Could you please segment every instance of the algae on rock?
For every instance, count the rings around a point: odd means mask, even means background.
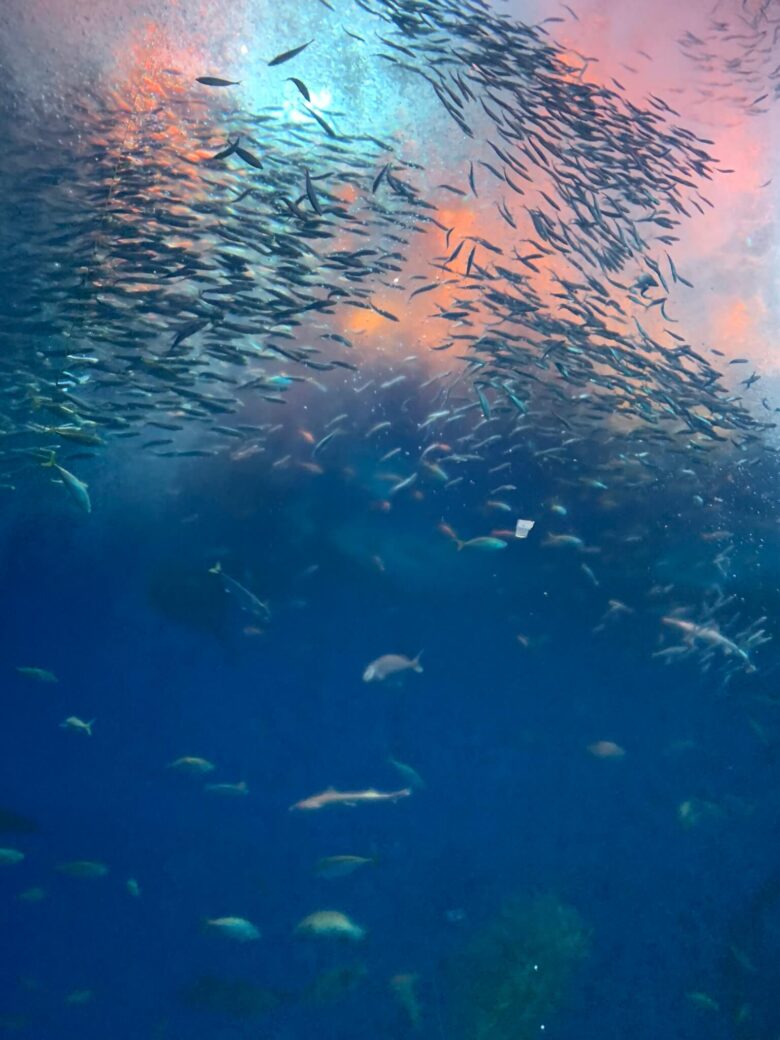
[[[525,899],[512,898],[451,963],[449,973],[453,1020],[456,1033],[465,1040],[538,1040],[540,1029],[563,1002],[573,971],[586,957],[589,949],[589,931],[576,909],[560,902],[554,895],[545,894]]]

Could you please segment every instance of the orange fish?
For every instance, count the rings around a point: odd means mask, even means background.
[[[449,524],[443,522],[437,525],[438,530],[448,538],[455,542],[459,542],[458,536],[454,530]]]

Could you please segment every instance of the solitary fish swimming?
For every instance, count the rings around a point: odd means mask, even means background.
[[[374,858],[355,855],[337,855],[322,858],[318,861],[315,872],[318,877],[329,879],[346,876],[362,867],[377,862]]]
[[[48,670],[36,667],[21,666],[17,666],[16,670],[20,675],[33,680],[44,683],[57,683],[58,680],[55,674]]]
[[[206,76],[197,77],[196,81],[204,85],[214,87],[227,87],[240,84],[240,81],[229,81],[218,77]]]
[[[332,787],[318,794],[298,802],[291,806],[291,810],[317,810],[330,805],[343,805],[353,807],[359,803],[385,801],[394,802],[403,797],[408,797],[412,793],[410,787],[390,792],[381,792],[375,789],[368,789],[357,792],[341,792]]]
[[[414,658],[410,659],[404,655],[394,654],[383,655],[370,663],[365,669],[362,677],[364,682],[383,681],[389,677],[408,671],[413,671],[417,673],[422,673],[423,669],[420,663],[420,658],[422,650]]]
[[[88,490],[88,485],[73,474],[57,464],[55,454],[52,452],[49,460],[42,463],[43,467],[51,467],[57,470],[66,488],[78,506],[86,513],[91,513],[91,502]]]
[[[457,540],[457,547],[459,551],[463,549],[473,549],[483,551],[491,551],[500,550],[506,548],[508,544],[505,540],[491,536],[479,536],[465,541]]]
[[[184,756],[175,760],[168,764],[168,768],[174,769],[181,772],[185,772],[197,774],[204,774],[212,771],[216,768],[212,763],[202,757],[194,756]]]
[[[74,878],[91,879],[100,878],[106,876],[110,870],[106,864],[96,861],[72,861],[60,864],[56,868],[59,872]]]
[[[254,615],[264,621],[270,620],[270,610],[267,604],[263,602],[252,592],[222,570],[221,564],[219,562],[209,569],[209,573],[219,577],[226,591],[232,594],[241,609]]]
[[[314,41],[308,41],[307,43],[282,53],[276,56],[267,63],[269,67],[280,65],[294,58],[309,46]]]
[[[587,751],[596,758],[607,759],[615,759],[624,757],[626,753],[624,749],[619,745],[612,741],[606,740],[601,740],[587,745]]]
[[[361,940],[365,934],[365,929],[357,925],[341,912],[332,910],[321,910],[307,916],[297,926],[296,933],[301,935],[316,936],[326,936],[349,939],[355,941]]]
[[[92,727],[96,720],[85,721],[75,716],[69,716],[60,724],[60,728],[84,732],[91,737],[92,734]]]
[[[261,937],[259,930],[250,922],[244,918],[233,916],[227,916],[215,919],[210,919],[205,922],[206,927],[234,940],[243,942],[256,940]]]

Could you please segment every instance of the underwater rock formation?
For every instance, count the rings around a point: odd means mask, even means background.
[[[587,957],[590,939],[589,931],[576,909],[561,903],[552,893],[534,897],[511,899],[451,963],[449,973],[454,1021],[458,1035],[469,1040],[521,1040],[539,1036],[540,1029],[563,1002],[573,970]]]

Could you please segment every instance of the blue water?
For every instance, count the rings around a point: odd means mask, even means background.
[[[541,571],[538,546],[509,568],[504,557],[447,555],[422,521],[395,518],[413,563],[380,576],[336,548],[335,530],[357,519],[338,484],[320,484],[312,535],[295,535],[294,516],[306,508],[254,478],[224,479],[195,466],[149,472],[146,502],[95,467],[93,516],[77,515],[63,496],[9,515],[2,548],[4,713],[0,735],[1,803],[38,821],[36,834],[4,836],[27,860],[0,872],[3,915],[2,1012],[23,1036],[46,1038],[405,1036],[413,1031],[388,985],[396,973],[418,973],[423,1036],[453,1037],[449,963],[510,896],[548,892],[577,909],[592,933],[592,948],[543,1034],[561,1038],[723,1038],[734,1035],[728,1017],[697,1007],[685,993],[700,991],[725,1001],[729,936],[754,895],[776,870],[777,758],[750,730],[748,717],[763,717],[757,682],[748,702],[687,667],[668,669],[649,657],[641,624],[595,635],[585,619],[602,592],[574,589],[568,568]],[[228,550],[278,606],[264,636],[244,635],[247,618],[219,597],[198,613],[186,592],[179,595],[177,620],[149,594],[160,574],[199,575]],[[247,1019],[189,1006],[181,995],[202,976],[241,979],[283,995],[276,1010]],[[399,777],[386,761],[391,754],[419,771],[427,787],[397,803],[294,814],[288,806],[327,787],[396,789]],[[342,909],[369,931],[362,944],[308,943],[292,935],[298,920],[321,907]],[[425,670],[395,689],[361,682],[364,665],[382,653],[422,650]],[[304,992],[322,970],[359,962],[367,972],[355,990],[328,1004],[307,1001]],[[184,754],[204,756],[219,766],[206,780],[248,783],[247,797],[206,796],[200,777],[176,775],[165,764]],[[771,993],[776,964],[758,963],[751,983],[761,1020],[751,1037],[775,1036],[778,1006]],[[346,852],[377,855],[379,863],[346,878],[325,881],[312,875],[318,857]],[[262,940],[243,945],[203,931],[205,917],[243,915],[261,928]],[[694,796],[726,808],[718,817],[686,830],[678,819],[678,804]],[[105,879],[75,879],[56,872],[58,862],[95,859],[111,867]],[[17,663],[47,667],[60,677],[57,685],[36,684],[14,673]],[[598,760],[584,749],[599,739],[615,740],[627,751],[621,760]],[[92,738],[58,728],[69,714],[96,720]],[[35,885],[48,893],[40,903],[18,902],[19,892]],[[66,995],[84,989],[94,994],[83,1006],[65,1004]],[[527,650],[513,636],[519,630],[537,639]],[[138,879],[140,898],[125,890],[127,877]]]
[[[364,47],[325,3],[292,33],[285,5],[255,54],[251,19],[188,37],[187,14],[159,20],[160,52],[127,30],[135,77],[108,62],[114,101],[67,41],[60,71],[33,92],[17,67],[5,83],[0,338],[0,578],[0,847],[25,853],[22,863],[0,864],[0,1035],[40,1040],[404,1040],[779,1040],[780,945],[777,465],[771,442],[777,386],[731,368],[720,398],[714,371],[741,343],[700,344],[695,311],[728,312],[708,273],[688,298],[673,277],[665,348],[631,325],[637,313],[654,333],[661,283],[636,295],[651,251],[667,271],[666,248],[635,246],[619,218],[650,225],[670,186],[599,206],[597,157],[565,250],[532,207],[548,204],[498,183],[484,163],[493,118],[474,101],[476,138],[457,132],[434,94],[375,55],[376,16],[351,11],[349,25],[372,38]],[[478,980],[475,949],[509,901],[551,909],[537,992],[559,991],[536,1012],[515,997],[516,1031],[476,1026],[499,1012],[513,944],[490,946]],[[538,100],[527,110],[557,144],[579,134],[579,156],[598,153],[589,125],[598,107],[564,62],[548,81],[569,115],[563,121]],[[707,610],[718,591],[736,598],[718,618],[727,637],[761,628],[775,639],[755,648],[755,673],[739,658],[684,638],[662,619],[713,621]],[[327,789],[396,791],[406,783],[389,758],[413,767],[426,785],[395,802],[292,812],[290,807]],[[318,910],[340,910],[367,932],[361,942],[297,936],[298,922]],[[293,140],[288,113],[305,111],[287,72],[316,88],[349,156],[310,117]],[[555,975],[556,905],[576,915],[584,953],[567,975]],[[394,683],[364,683],[364,668],[381,655],[421,653],[423,670]],[[53,442],[59,463],[88,483],[93,512],[82,513],[44,460]],[[215,565],[271,606],[269,622],[247,614],[211,571]],[[538,283],[509,259],[530,233],[548,241]],[[318,878],[317,860],[346,853],[376,859],[346,878]],[[444,524],[465,540],[509,527],[502,552],[458,551]],[[44,422],[81,425],[96,415],[104,446],[78,445]],[[230,915],[253,922],[262,937],[240,944],[205,924]],[[242,79],[242,90],[206,98],[193,75],[221,71]],[[468,83],[481,34],[459,30],[440,45],[460,54]],[[206,158],[240,136],[265,168]],[[268,57],[312,36],[305,62],[269,72]],[[643,176],[666,178],[666,136],[643,158]],[[617,147],[644,147],[662,116],[651,113]],[[205,777],[169,768],[180,756],[202,756],[217,767]],[[77,860],[108,865],[105,877],[74,878],[59,868]],[[377,246],[375,261],[346,268],[330,254]],[[618,229],[605,255],[584,209]],[[400,1000],[398,976],[415,978],[418,1022]],[[552,273],[587,310],[566,309],[549,291]],[[523,150],[537,186],[552,190],[544,159]],[[200,458],[161,457],[173,419],[172,449],[214,451]],[[331,258],[321,266],[291,247],[296,235]],[[283,266],[279,307],[257,306]],[[95,721],[92,735],[62,728],[68,716]],[[511,538],[517,517],[536,521],[527,541]],[[594,313],[626,320],[609,340]],[[48,668],[59,682],[36,682],[17,668]],[[234,797],[203,790],[206,783],[247,785]],[[316,358],[354,363],[358,370],[309,368]],[[696,267],[681,223],[681,271]],[[434,278],[456,288],[412,300]],[[553,544],[562,534],[582,538],[581,552]],[[3,813],[18,813],[31,823],[3,830]],[[508,198],[521,227],[493,211]],[[485,506],[496,494],[512,502],[507,513]],[[613,742],[618,756],[593,755],[598,742]],[[692,165],[701,187],[710,167],[702,158]],[[416,483],[395,495],[392,484],[416,473]],[[41,112],[28,136],[28,100]]]

